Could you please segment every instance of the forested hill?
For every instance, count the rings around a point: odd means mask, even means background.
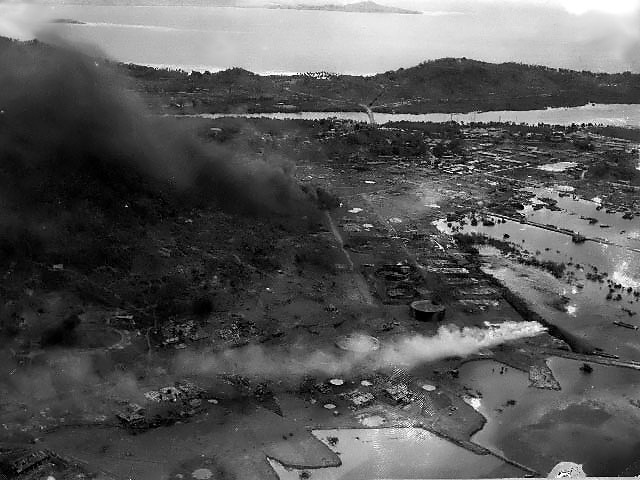
[[[208,74],[162,71],[131,65],[123,66],[138,82],[139,88],[152,93],[185,92],[182,97],[194,110],[225,112],[229,110],[255,112],[286,110],[332,111],[361,110],[361,104],[372,105],[373,110],[383,112],[421,113],[436,112],[464,112],[480,110],[522,110],[562,106],[578,106],[589,102],[604,103],[640,103],[640,75],[630,73],[610,74],[575,71],[511,63],[495,64],[466,59],[447,58],[423,63],[414,67],[387,72],[367,77],[316,72],[289,76],[260,76],[239,68]]]
[[[538,106],[557,106],[567,104],[575,105],[589,102],[634,103],[640,102],[640,75],[628,73],[614,74],[600,74],[511,63],[495,64],[466,59],[455,59],[447,58],[424,63],[415,67],[388,72],[373,77],[371,81],[384,85],[383,97],[395,100],[420,97],[428,99],[427,103],[438,102],[458,104],[468,101],[477,102],[481,109],[487,106],[513,109],[529,108],[531,104]]]
[[[467,59],[446,58],[422,63],[418,66],[390,71],[372,76],[339,75],[326,72],[305,73],[292,76],[263,76],[238,68],[212,73],[186,72],[126,64],[117,67],[134,81],[133,87],[152,98],[165,110],[188,113],[202,112],[340,111],[362,110],[362,106],[371,104],[374,111],[403,113],[464,112],[480,110],[523,110],[550,107],[583,105],[589,102],[602,103],[640,103],[640,74],[628,72],[613,74],[574,71],[513,63],[495,64]],[[0,38],[0,53],[7,48],[18,49],[43,48],[38,42],[21,43]]]

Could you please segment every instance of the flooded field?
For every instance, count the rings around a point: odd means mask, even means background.
[[[547,208],[536,209],[533,205],[526,205],[522,213],[526,216],[527,220],[544,225],[552,225],[556,227],[569,229],[581,234],[588,238],[600,238],[616,244],[633,248],[640,248],[640,219],[636,218],[624,219],[622,213],[608,211],[595,201],[582,199],[574,195],[567,195],[554,188],[526,188],[525,190],[536,194],[537,198],[550,198],[556,202],[556,206],[559,210],[551,210]]]
[[[484,271],[498,280],[526,302],[534,312],[556,325],[608,352],[627,359],[640,360],[640,332],[621,327],[617,322],[635,326],[639,326],[640,303],[636,294],[640,281],[640,253],[634,249],[639,242],[634,238],[640,228],[637,220],[626,220],[618,213],[607,213],[604,209],[596,210],[597,203],[571,197],[562,197],[555,191],[544,189],[530,189],[540,198],[552,198],[557,201],[558,210],[534,208],[535,203],[527,205],[522,212],[527,220],[542,225],[573,230],[589,238],[595,238],[598,233],[603,240],[617,243],[613,245],[589,240],[582,243],[574,243],[571,236],[551,229],[509,220],[496,221],[494,225],[485,225],[481,220],[473,227],[470,216],[461,222],[438,221],[436,225],[439,230],[448,233],[479,233],[496,240],[508,242],[518,249],[516,254],[506,256],[498,250],[484,248],[481,252]],[[526,263],[531,258],[541,262],[549,261],[565,265],[565,273],[559,278]],[[610,224],[611,228],[602,229],[597,226],[599,222]],[[592,223],[582,218],[587,216],[596,219],[598,223]]]
[[[637,453],[640,449],[640,409],[637,402],[640,397],[640,372],[619,368],[595,365],[591,373],[582,372],[579,368],[582,364],[573,360],[552,357],[547,362],[561,387],[560,391],[538,389],[529,386],[528,374],[489,360],[468,362],[460,370],[461,383],[477,392],[467,400],[487,418],[487,424],[471,439],[476,443],[499,452],[514,460],[525,463],[542,472],[549,471],[559,461],[569,461],[582,464],[587,475],[618,475],[631,476],[640,474],[640,464]]]
[[[270,462],[281,480],[298,480],[302,478],[321,480],[389,478],[417,479],[422,478],[481,478],[521,476],[520,470],[491,455],[478,455],[460,447],[425,430],[416,428],[385,428],[383,429],[344,429],[314,430],[313,434],[341,456],[342,463],[341,467],[318,469],[302,469],[286,468],[271,458]]]
[[[619,302],[605,300],[609,288],[596,282],[584,282],[584,286],[580,288],[555,278],[550,274],[534,267],[523,265],[492,252],[484,258],[483,271],[499,280],[502,284],[507,285],[517,295],[526,300],[533,311],[550,322],[610,353],[626,359],[640,361],[640,332],[621,327],[612,322],[617,321],[637,325],[637,313],[640,309],[638,303]],[[628,310],[636,314],[631,317]]]
[[[480,222],[475,226],[470,225],[471,217],[464,219],[466,225],[462,226],[456,223],[449,227],[447,220],[440,220],[436,224],[440,231],[452,234],[456,232],[469,233],[479,233],[498,240],[508,239],[510,243],[518,246],[542,260],[567,263],[573,263],[577,270],[588,269],[592,266],[596,267],[599,272],[607,272],[610,279],[627,287],[636,288],[640,286],[640,253],[628,248],[591,241],[578,244],[574,243],[571,236],[563,233],[513,221],[507,220],[503,223],[497,223],[492,226],[485,226]]]

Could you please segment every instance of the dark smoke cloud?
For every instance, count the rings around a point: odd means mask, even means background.
[[[140,99],[128,89],[126,81],[117,75],[109,62],[98,60],[69,46],[50,47],[43,44],[22,44],[0,38],[0,182],[2,189],[0,201],[20,209],[31,207],[36,211],[44,204],[65,206],[75,201],[85,200],[101,202],[104,207],[146,188],[169,190],[217,203],[226,208],[260,213],[273,212],[281,214],[303,212],[310,207],[309,197],[294,180],[286,163],[272,164],[212,147],[205,147],[181,129],[179,122],[157,119],[149,115]]]
[[[77,341],[76,329],[81,322],[80,318],[76,315],[72,315],[63,320],[60,324],[44,331],[41,337],[41,346],[46,347],[57,345],[67,346],[71,346]]]
[[[71,46],[53,47],[38,42],[22,43],[0,37],[0,261],[7,252],[10,259],[19,251],[27,254],[38,249],[37,242],[49,242],[65,254],[79,243],[93,244],[118,228],[122,215],[137,203],[147,205],[149,211],[165,207],[169,213],[191,205],[206,204],[254,214],[312,214],[316,212],[315,197],[304,191],[294,179],[292,163],[282,159],[270,162],[253,158],[248,151],[233,151],[202,144],[177,121],[152,116],[124,78],[118,75],[112,64]],[[98,409],[95,399],[108,394],[139,401],[143,398],[134,374],[119,372],[106,352],[103,358],[70,348],[77,336],[78,317],[66,317],[65,321],[39,330],[33,337],[50,349],[31,359],[20,361],[8,347],[0,349],[0,397],[7,402],[14,400],[24,403],[30,410],[23,415],[36,415],[41,408],[79,411]],[[134,244],[130,230],[124,229],[125,234],[112,238]],[[70,226],[77,221],[85,222],[80,236]],[[141,208],[140,220],[147,220]],[[55,264],[52,255],[46,261]]]

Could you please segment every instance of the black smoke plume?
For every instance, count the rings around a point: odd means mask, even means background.
[[[76,315],[72,315],[63,320],[60,324],[44,331],[41,337],[41,345],[44,347],[57,346],[55,345],[64,346],[73,346],[77,339],[76,329],[81,322],[80,318]]]
[[[305,214],[313,210],[315,200],[301,188],[291,175],[292,166],[282,161],[277,164],[251,157],[247,152],[233,152],[201,143],[182,128],[179,121],[154,117],[148,113],[141,99],[133,93],[127,80],[118,75],[112,63],[65,46],[50,46],[37,41],[22,43],[0,37],[0,224],[4,232],[0,246],[3,250],[36,248],[41,240],[59,235],[60,224],[78,222],[78,215],[86,218],[84,228],[108,228],[111,222],[156,215],[163,206],[173,208],[188,205],[217,205],[230,210],[260,214]]]

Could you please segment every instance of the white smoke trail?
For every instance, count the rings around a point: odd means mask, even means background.
[[[177,357],[175,365],[176,373],[203,375],[230,373],[267,378],[279,378],[309,374],[323,374],[328,375],[347,374],[355,369],[375,371],[395,365],[411,368],[423,363],[433,362],[444,358],[456,356],[464,357],[507,342],[538,335],[547,330],[538,322],[505,322],[494,327],[486,328],[468,327],[460,328],[454,325],[441,326],[435,336],[414,335],[401,337],[382,345],[380,350],[370,353],[345,353],[336,349],[318,350],[311,350],[299,344],[289,348],[267,347],[256,345],[216,353],[204,352],[198,353],[186,352]]]
[[[482,349],[489,348],[511,341],[538,335],[547,330],[537,322],[505,322],[490,328],[467,327],[461,328],[454,325],[444,325],[439,328],[436,335],[431,337],[420,335],[402,338],[384,347],[377,363],[380,367],[391,364],[412,367],[419,364],[454,356],[464,357],[476,353]]]

